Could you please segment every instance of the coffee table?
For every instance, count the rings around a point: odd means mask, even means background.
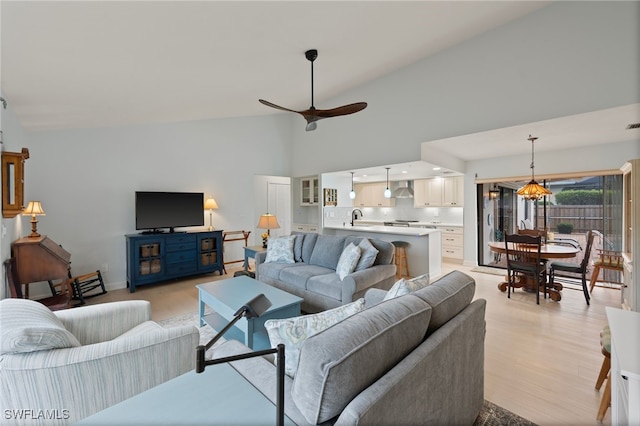
[[[206,323],[217,331],[225,327],[234,317],[235,312],[258,294],[262,293],[271,301],[272,305],[264,314],[259,317],[250,319],[242,318],[226,333],[224,337],[240,341],[254,350],[266,349],[271,347],[264,325],[265,320],[288,318],[300,315],[300,306],[303,299],[244,275],[234,278],[197,285],[199,293],[199,309],[200,327]],[[215,312],[205,315],[205,306],[210,307]]]
[[[259,425],[276,424],[276,406],[229,364],[210,365],[201,375],[191,371],[103,410],[76,423],[78,425],[112,426],[121,425],[204,425],[208,424],[223,425]],[[285,425],[295,425],[290,419],[285,416]]]

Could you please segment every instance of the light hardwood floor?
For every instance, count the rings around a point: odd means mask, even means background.
[[[487,299],[485,355],[485,398],[540,425],[579,425],[598,424],[595,418],[602,394],[593,389],[603,358],[600,351],[599,332],[606,323],[605,306],[619,307],[620,295],[618,290],[596,288],[592,296],[591,306],[587,306],[581,291],[564,289],[560,303],[541,299],[540,305],[536,305],[534,295],[517,290],[510,299],[496,288],[501,276],[474,272],[469,267],[453,264],[443,264],[443,273],[458,269],[473,276],[477,281],[476,298]],[[138,287],[136,293],[129,293],[128,289],[111,290],[105,295],[88,300],[91,304],[120,300],[142,299],[151,301],[153,320],[161,320],[197,311],[199,302],[195,284],[232,277],[235,269],[228,269],[228,276],[209,275],[161,284]],[[610,408],[603,421],[604,425],[611,425]]]

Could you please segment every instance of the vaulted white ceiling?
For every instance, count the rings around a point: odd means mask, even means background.
[[[1,0],[0,4],[1,90],[27,131],[183,121],[280,113],[257,102],[259,97],[292,109],[307,109],[310,105],[310,66],[303,53],[312,47],[320,51],[314,66],[316,107],[334,108],[331,98],[547,6],[549,1],[159,1],[21,1]],[[472,135],[429,142],[464,161],[529,152],[526,135],[533,130],[540,139],[535,150],[570,148],[574,144],[588,145],[590,140],[618,142],[638,138],[638,131],[625,131],[625,125],[640,122],[640,103],[600,111]]]
[[[4,1],[0,2],[2,18],[2,93],[11,103],[25,130],[91,127],[272,114],[276,111],[258,103],[258,97],[292,109],[306,109],[310,104],[310,66],[303,53],[312,48],[320,50],[315,65],[315,104],[322,109],[338,106],[325,104],[327,99],[546,6],[546,1],[212,1]]]

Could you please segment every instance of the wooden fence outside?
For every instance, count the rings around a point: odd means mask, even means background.
[[[590,230],[603,230],[604,226],[603,205],[550,205],[546,206],[547,212],[547,229],[552,232],[558,232],[557,227],[558,223],[569,223],[573,225],[573,233],[584,233]],[[545,229],[544,216],[544,206],[537,206],[538,212],[537,229]]]

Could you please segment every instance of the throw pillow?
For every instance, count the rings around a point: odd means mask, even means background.
[[[266,256],[265,263],[295,263],[293,255],[293,246],[295,238],[295,235],[272,238],[268,242],[267,252]]]
[[[424,279],[425,275],[415,278],[414,279],[406,280],[402,278],[395,283],[387,293],[382,301],[388,300],[407,294],[411,293],[421,288],[426,287],[429,283],[428,274],[426,280]]]
[[[357,313],[363,310],[365,305],[364,299],[359,299],[355,302],[316,314],[302,316],[293,318],[283,319],[267,320],[264,325],[268,333],[271,346],[274,347],[281,343],[285,345],[285,373],[289,376],[293,378],[297,369],[300,351],[306,339],[321,332],[344,319]]]
[[[379,251],[375,248],[367,238],[363,238],[361,242],[357,245],[361,250],[361,255],[357,265],[356,266],[355,271],[358,271],[366,269],[372,266],[376,259],[377,255]]]
[[[64,328],[63,324],[51,310],[42,304],[33,300],[8,298],[0,301],[0,322],[2,326],[0,332],[0,354],[19,353],[82,346],[75,336]]]
[[[352,273],[355,269],[359,259],[361,255],[361,249],[357,246],[352,243],[350,243],[343,251],[339,259],[338,263],[336,267],[336,272],[340,278],[341,282],[348,275]]]

